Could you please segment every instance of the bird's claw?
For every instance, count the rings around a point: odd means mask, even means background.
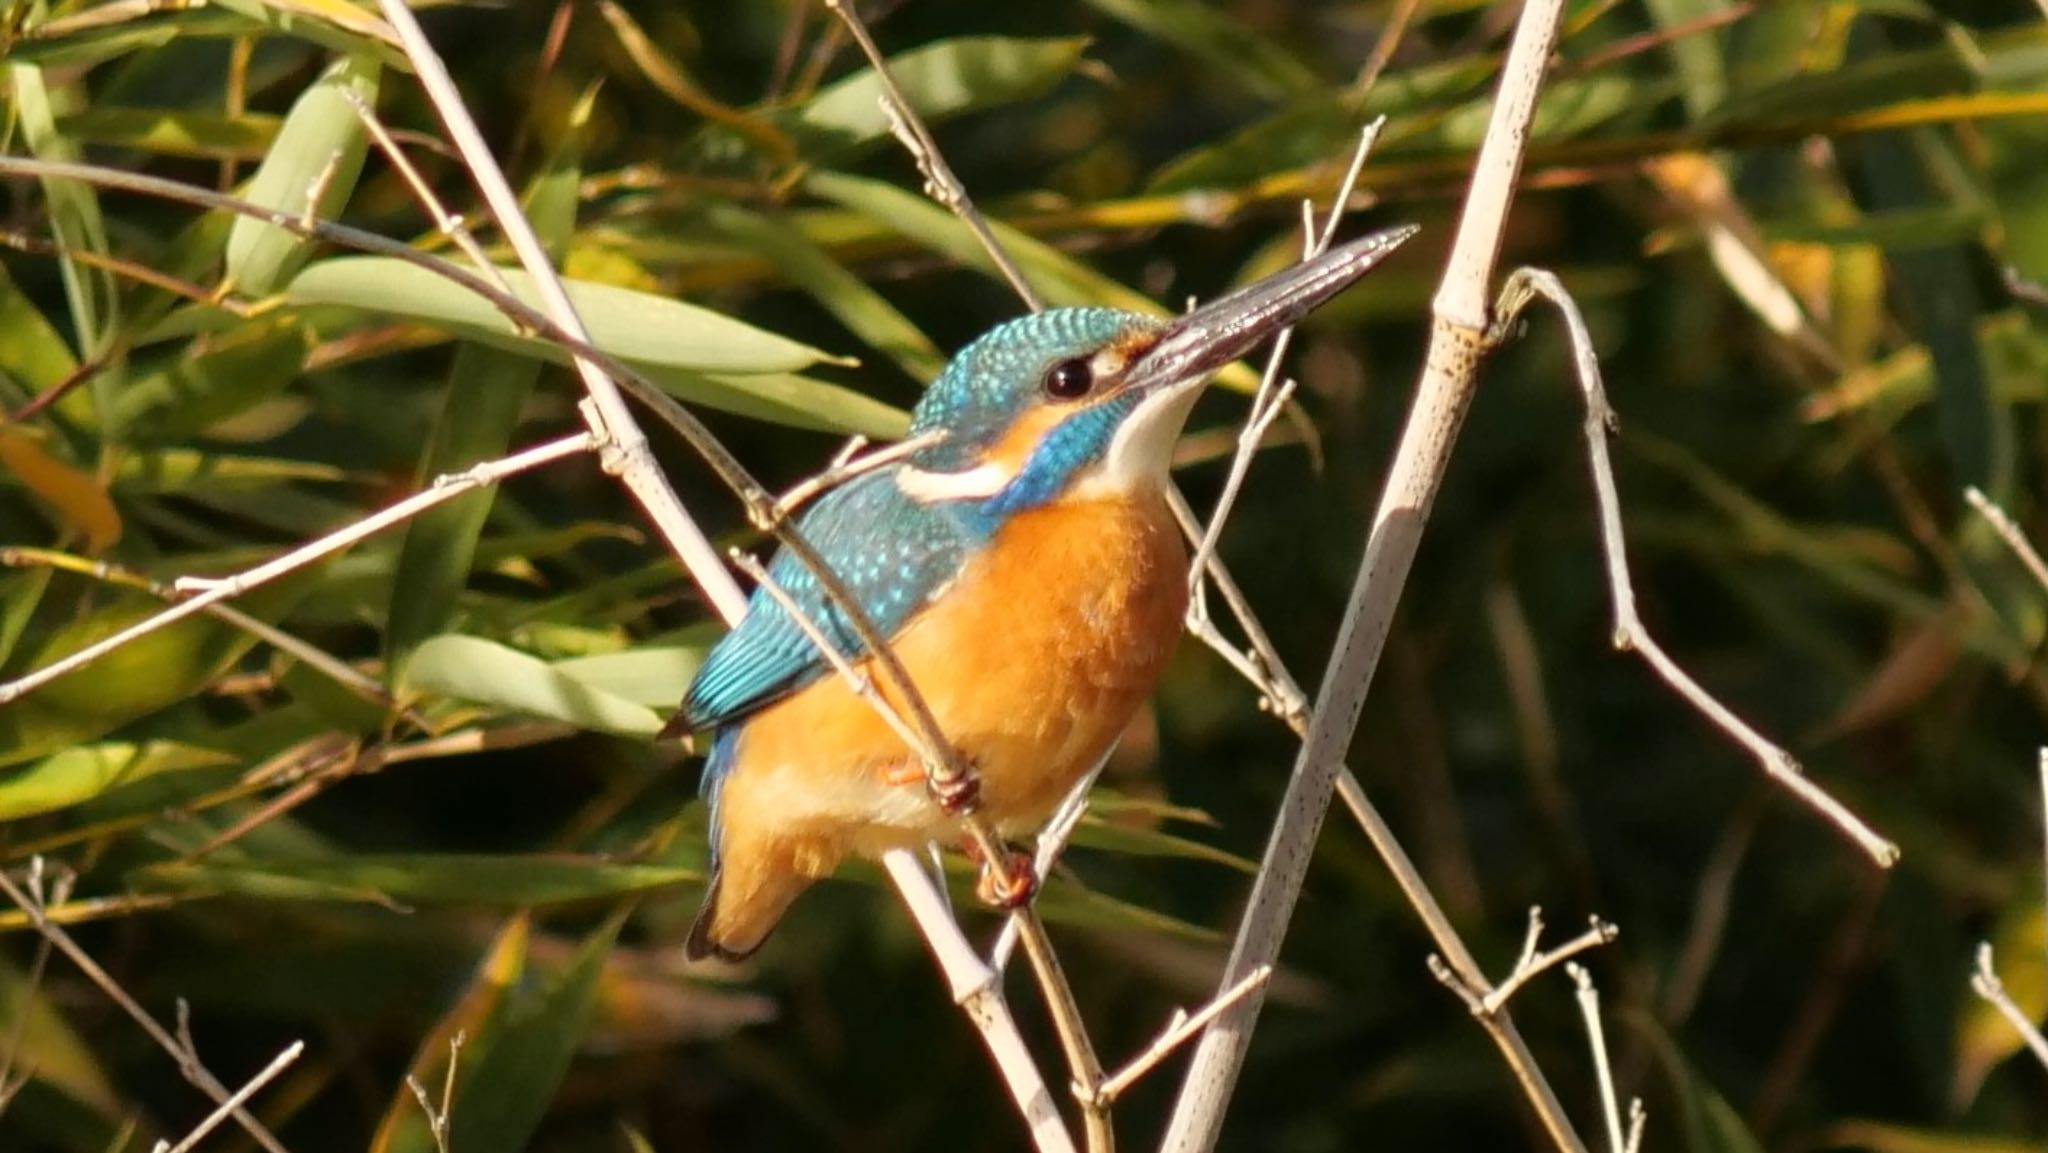
[[[1029,903],[1037,890],[1038,880],[1032,854],[1019,850],[1006,850],[1003,860],[998,864],[983,862],[976,888],[977,897],[984,905],[1007,910],[1019,908]],[[969,856],[978,858],[979,854],[969,845]]]
[[[956,817],[968,814],[979,806],[981,791],[979,777],[971,773],[949,781],[935,777],[930,779],[929,785],[934,800],[947,815]]]

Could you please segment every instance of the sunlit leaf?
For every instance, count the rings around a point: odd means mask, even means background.
[[[235,757],[217,750],[169,741],[153,741],[141,744],[121,743],[87,744],[69,748],[39,762],[16,769],[0,771],[0,822],[62,809],[156,775],[234,763]]]
[[[709,647],[665,647],[643,647],[558,661],[553,667],[583,683],[658,711],[674,710]]]
[[[152,889],[188,890],[276,900],[511,906],[538,906],[611,897],[704,880],[697,871],[661,866],[633,865],[563,855],[401,854],[357,853],[333,858],[176,862],[147,866],[130,875],[136,882]]]
[[[375,64],[349,57],[335,64],[298,98],[277,131],[275,142],[243,194],[247,200],[292,216],[334,217],[349,200],[363,165],[368,143],[366,130],[349,96],[374,105],[380,72]],[[233,224],[226,250],[226,278],[242,293],[265,296],[287,281],[310,255],[312,243],[268,221],[239,216]]]
[[[600,688],[525,653],[481,638],[444,634],[425,641],[415,651],[405,670],[403,689],[412,692],[430,692],[563,721],[585,728],[634,736],[650,736],[659,730],[663,721],[652,710]]]
[[[1017,103],[1037,97],[1072,72],[1089,42],[1084,38],[1028,39],[997,37],[960,37],[925,45],[889,58],[889,71],[908,104],[929,124],[979,108]],[[844,147],[883,138],[889,133],[889,124],[880,102],[883,90],[873,69],[864,69],[819,91],[789,118],[792,131],[816,147]]]
[[[710,205],[705,212],[706,224],[724,237],[768,256],[791,282],[802,288],[858,336],[893,359],[909,376],[922,383],[934,379],[943,368],[946,358],[908,317],[802,234],[778,221],[734,205]]]
[[[274,141],[282,124],[277,118],[254,113],[233,117],[216,114],[144,108],[95,107],[59,118],[58,129],[72,138],[89,143],[130,148],[171,156],[250,159],[261,157]]]
[[[1091,5],[1111,17],[1191,53],[1216,74],[1229,79],[1253,94],[1269,97],[1300,93],[1316,86],[1319,78],[1288,52],[1235,21],[1223,7],[1198,0],[1089,0]]]
[[[596,347],[640,368],[658,366],[727,374],[796,372],[818,364],[842,364],[850,362],[715,312],[688,303],[608,285],[569,281],[565,286]],[[437,326],[464,336],[566,362],[567,356],[550,343],[520,334],[512,322],[484,299],[426,269],[395,258],[363,256],[326,259],[307,267],[288,285],[285,296],[295,304],[341,306]],[[540,300],[527,273],[504,268],[502,274],[516,297],[535,308]]]

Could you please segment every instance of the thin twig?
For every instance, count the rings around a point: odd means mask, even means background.
[[[4,870],[0,870],[0,891],[29,917],[38,931],[174,1058],[183,1077],[218,1104],[227,1105],[230,1114],[250,1136],[271,1153],[288,1153],[279,1141],[247,1109],[231,1102],[231,1093],[201,1062],[195,1050],[166,1030],[67,933],[43,914],[42,878],[44,874],[41,857],[32,862],[26,891]]]
[[[1374,520],[1346,613],[1222,980],[1225,987],[1276,958],[1307,872],[1308,861],[1334,786],[1338,787],[1462,977],[1483,979],[1410,862],[1342,763],[1385,641],[1455,434],[1471,399],[1487,325],[1488,291],[1535,103],[1556,38],[1562,0],[1531,0],[1523,6],[1442,285],[1438,292],[1424,375]],[[1263,999],[1256,991],[1217,1019],[1203,1035],[1175,1106],[1163,1148],[1184,1153],[1211,1149],[1218,1137]],[[1569,1153],[1582,1153],[1584,1146],[1510,1021],[1495,1017],[1488,1026],[1554,1142]]]
[[[1464,976],[1456,972],[1437,954],[1430,954],[1428,965],[1433,975],[1461,998],[1474,1015],[1483,1018],[1496,1018],[1516,993],[1535,977],[1585,951],[1612,942],[1618,934],[1618,927],[1595,916],[1591,918],[1589,928],[1578,936],[1551,950],[1539,949],[1543,924],[1539,908],[1531,907],[1524,947],[1508,977],[1492,988],[1469,984]]]
[[[1606,447],[1615,419],[1604,392],[1590,335],[1575,304],[1553,273],[1524,267],[1511,275],[1501,293],[1487,345],[1497,342],[1529,304],[1540,297],[1555,306],[1564,318],[1587,411],[1584,428],[1615,618],[1613,643],[1618,650],[1639,652],[1661,679],[1707,720],[1751,754],[1769,777],[1847,835],[1879,866],[1887,869],[1898,860],[1899,850],[1808,777],[1790,753],[1755,730],[1698,684],[1650,635],[1638,614],[1627,560],[1618,495]]]
[[[1165,1059],[1177,1048],[1196,1035],[1213,1019],[1269,980],[1272,972],[1271,967],[1262,967],[1249,974],[1235,986],[1213,999],[1192,1016],[1178,1009],[1161,1034],[1122,1068],[1105,1078],[1096,1093],[1106,1103],[1112,1102]]]
[[[1033,312],[1044,307],[1022,272],[1000,246],[987,222],[964,195],[964,187],[951,170],[926,126],[912,109],[892,77],[885,60],[853,6],[848,0],[823,0],[828,8],[840,19],[872,66],[882,89],[881,105],[894,134],[910,153],[925,179],[925,193],[960,217],[988,253],[1011,287]]]
[[[205,612],[316,669],[355,694],[384,708],[396,707],[397,702],[380,682],[323,649],[225,603],[207,607]],[[144,574],[107,561],[37,548],[0,546],[0,567],[46,566],[84,575],[99,581],[145,592],[167,600],[177,600],[179,593],[170,585],[153,579]],[[409,709],[404,712],[409,721],[423,729],[429,726],[417,712]]]
[[[971,770],[947,741],[911,679],[863,609],[800,533],[774,516],[772,500],[691,415],[651,388],[648,399],[740,494],[755,524],[774,532],[785,548],[811,571],[859,640],[922,739],[915,745],[935,793],[966,789],[973,780]],[[578,353],[575,363],[589,397],[584,413],[598,439],[603,466],[630,489],[724,619],[735,625],[746,612],[746,600],[699,527],[674,497],[621,393],[599,359]],[[582,346],[589,340],[560,280],[435,50],[402,0],[381,0],[380,6],[400,40],[431,103],[529,274],[534,278],[550,320]],[[961,821],[991,867],[1000,865],[1004,852],[986,822],[970,812]],[[984,1038],[993,1051],[1015,1036],[1012,1024],[1007,1035],[984,1028]],[[900,887],[930,884],[926,877],[890,870]],[[1030,1084],[1012,1083],[1013,1095],[1026,1109],[1034,1094]],[[998,1051],[998,1063],[1008,1073],[1015,1069],[1007,1054]],[[934,953],[944,962],[954,953],[934,941]],[[927,932],[947,932],[944,928],[920,921]]]
[[[870,452],[859,452],[865,441],[857,437],[828,468],[794,485],[775,500],[778,518],[786,519],[815,497],[856,477],[902,460],[945,439],[945,431],[934,429]]]
[[[1587,969],[1573,962],[1565,967],[1576,987],[1576,996],[1584,1020],[1601,1098],[1602,1112],[1608,1133],[1610,1153],[1636,1153],[1640,1140],[1645,1115],[1640,1098],[1631,1101],[1629,1126],[1625,1134],[1618,1103],[1618,1097],[1601,1020],[1598,994]]]
[[[1996,972],[1992,945],[1987,941],[1979,944],[1976,966],[1971,979],[1971,987],[1978,996],[1992,1005],[2016,1030],[2027,1047],[2044,1068],[2048,1068],[2048,1039],[2026,1013],[2013,1001]]]
[[[220,579],[185,577],[173,583],[173,590],[194,594],[139,622],[0,686],[0,704],[8,703],[139,638],[344,549],[376,533],[465,492],[536,467],[588,451],[594,444],[590,433],[579,433],[436,479],[427,488],[372,515],[239,574]]]
[[[408,1073],[405,1082],[417,1101],[428,1121],[430,1134],[438,1153],[448,1153],[448,1134],[452,1112],[453,1096],[461,1049],[466,1041],[466,1033],[459,1028],[449,1039],[449,1056],[445,1067],[439,1107],[431,1101],[424,1086],[415,1075]]]
[[[159,1140],[154,1148],[154,1153],[188,1153],[208,1134],[301,1056],[305,1047],[303,1042],[295,1041],[204,1119],[174,1146]]]
[[[368,101],[356,89],[344,87],[342,92],[375,143],[398,172],[419,203],[427,210],[437,229],[463,252],[480,273],[490,278],[499,289],[510,292],[510,288],[501,271],[490,259],[472,233],[464,218],[447,210],[431,187],[381,121]]]
[[[1291,325],[1276,334],[1232,462],[1205,531],[1189,563],[1190,615],[1207,616],[1203,576],[1266,431],[1292,395],[1293,381],[1281,386],[1278,375],[1291,345],[1294,329]],[[1328,251],[1347,205],[1386,118],[1380,116],[1361,130],[1359,138],[1326,220],[1319,232],[1314,226],[1312,205],[1304,200],[1303,260],[1310,260]]]
[[[1993,528],[2044,590],[2048,590],[2048,564],[2030,542],[2023,531],[2005,511],[1975,486],[1967,486],[1964,491],[1966,499]]]

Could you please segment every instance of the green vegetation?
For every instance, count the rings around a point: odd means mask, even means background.
[[[1621,427],[1613,448],[1640,611],[1673,657],[1905,853],[1883,873],[1626,653],[1618,653],[1564,327],[1545,314],[1489,360],[1349,760],[1483,965],[1505,976],[1536,904],[1561,942],[1597,914],[1622,934],[1591,953],[1619,1090],[1648,1106],[1647,1150],[2004,1153],[2048,1132],[2048,1073],[1968,980],[1982,939],[2023,1012],[2048,1014],[2040,786],[2048,596],[1962,495],[1973,484],[2043,538],[2048,278],[2048,13],[2024,0],[1574,0],[1531,138],[1503,261],[1554,269],[1584,309]],[[201,1061],[231,1091],[297,1040],[306,1049],[248,1108],[288,1150],[1021,1149],[1030,1141],[1002,1082],[879,869],[850,868],[809,896],[747,970],[685,973],[678,960],[707,864],[694,756],[652,740],[720,626],[717,616],[594,456],[562,458],[447,502],[0,704],[0,867],[166,1029],[188,1018]],[[473,267],[372,130],[385,131],[523,301],[537,300],[375,7],[341,0],[11,0],[0,23],[0,684],[9,684],[161,610],[181,578],[231,576],[371,515],[440,478],[582,430],[563,345],[401,253]],[[1388,118],[1342,236],[1413,220],[1424,235],[1298,332],[1289,366],[1301,388],[1259,455],[1220,548],[1289,668],[1314,691],[1421,363],[1432,300],[1517,7],[1458,0],[1088,0],[1003,4],[870,4],[890,72],[1046,303],[1173,309],[1294,260],[1303,197],[1325,207],[1363,123]],[[893,137],[878,78],[822,4],[563,2],[419,7],[600,348],[691,409],[754,474],[778,488],[818,471],[850,435],[889,440],[948,351],[1022,307]],[[1039,900],[1097,1050],[1114,1066],[1213,991],[1299,742],[1228,664],[1190,639]],[[1327,821],[1221,1147],[1287,1150],[1549,1148],[1492,1044],[1424,964],[1433,945],[1342,806]],[[0,1150],[145,1150],[188,1133],[214,1105],[21,906],[0,902]],[[1516,1022],[1589,1146],[1607,1148],[1572,983],[1554,971],[1516,994]],[[1178,478],[1199,511],[1215,500],[1257,372],[1237,365],[1196,411]],[[766,550],[731,491],[658,419],[645,421],[679,496],[722,547]],[[1125,1148],[1152,1147],[1180,1080],[1171,1063],[1117,1103]],[[1023,963],[1005,986],[1049,1085],[1070,1080]],[[970,938],[995,937],[964,861],[947,869]],[[200,1148],[258,1148],[232,1121]],[[205,210],[224,191],[277,217]],[[318,220],[395,240],[368,252]]]

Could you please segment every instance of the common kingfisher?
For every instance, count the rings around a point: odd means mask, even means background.
[[[1173,446],[1208,376],[1357,280],[1416,231],[1395,228],[1336,248],[1169,321],[1103,308],[1058,308],[1002,323],[961,350],[919,400],[911,435],[944,434],[898,463],[862,474],[823,495],[800,515],[796,526],[874,620],[956,750],[978,775],[978,812],[1004,837],[1033,831],[1111,747],[1159,679],[1181,631],[1187,593],[1187,552],[1163,493]],[[962,836],[957,809],[930,796],[919,759],[820,653],[802,625],[768,592],[757,589],[740,624],[708,653],[666,734],[713,731],[701,788],[710,810],[712,879],[685,948],[687,957],[745,958],[764,942],[795,897],[851,854],[871,856]],[[782,551],[768,574],[815,628],[857,667],[865,650],[806,566]]]

